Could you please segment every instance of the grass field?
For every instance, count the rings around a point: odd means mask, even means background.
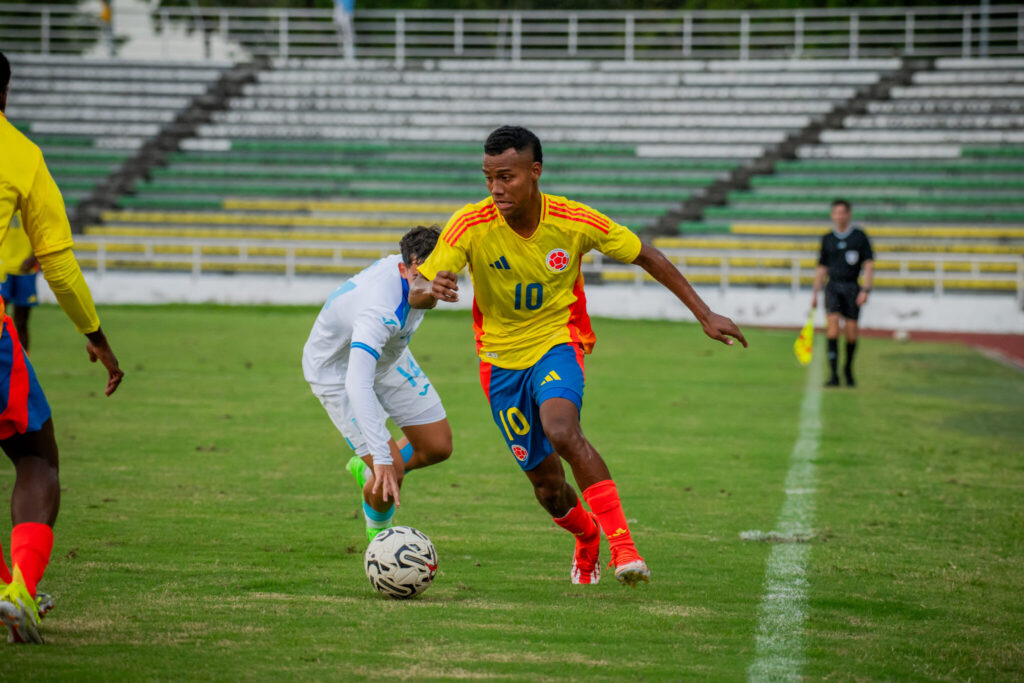
[[[478,383],[467,314],[430,313],[413,343],[416,356],[442,394],[455,432],[455,453],[447,463],[408,475],[398,521],[423,529],[436,543],[441,567],[434,587],[414,602],[393,602],[373,594],[362,571],[363,526],[356,489],[342,468],[350,453],[302,379],[298,360],[315,308],[109,307],[100,313],[128,376],[115,398],[103,399],[101,371],[86,362],[81,340],[56,309],[43,306],[33,319],[33,361],[53,407],[62,456],[63,504],[52,563],[42,586],[59,600],[44,625],[45,648],[1,646],[0,679],[232,679],[499,678],[517,680],[744,680],[753,661],[770,544],[740,540],[742,530],[770,530],[780,514],[806,376],[791,358],[792,333],[749,330],[750,350],[729,349],[705,340],[694,325],[597,320],[598,346],[588,365],[584,429],[609,462],[640,549],[653,570],[652,584],[626,590],[608,577],[598,587],[571,586],[567,580],[572,540],[543,513],[495,429]],[[826,392],[822,404],[823,433],[817,461],[816,521],[807,574],[808,605],[801,675],[810,680],[1021,680],[1024,665],[1024,377],[961,347],[868,340],[861,345],[859,389]],[[9,492],[14,469],[5,467],[0,485]]]

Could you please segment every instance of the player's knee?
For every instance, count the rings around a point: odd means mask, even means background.
[[[556,420],[544,424],[544,431],[554,450],[564,457],[570,457],[582,448],[584,441],[577,423],[567,420]]]

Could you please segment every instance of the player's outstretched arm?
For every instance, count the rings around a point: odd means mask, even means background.
[[[101,328],[97,328],[94,332],[86,334],[87,340],[86,349],[91,362],[100,362],[108,372],[108,378],[105,395],[110,397],[116,390],[124,377],[124,373],[119,367],[118,362]]]
[[[660,283],[675,294],[689,309],[701,324],[705,333],[710,337],[727,345],[732,345],[736,339],[745,347],[749,346],[746,339],[736,324],[728,318],[714,313],[699,296],[675,265],[670,262],[659,249],[647,244],[643,244],[640,253],[632,263],[641,267]]]
[[[409,297],[409,303],[412,308],[421,309],[433,309],[439,300],[452,303],[458,302],[458,287],[456,274],[449,271],[439,271],[433,280],[429,280],[418,274],[410,288]]]

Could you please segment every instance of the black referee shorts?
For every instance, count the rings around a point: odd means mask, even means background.
[[[838,313],[845,318],[856,321],[859,317],[860,307],[855,303],[860,292],[860,285],[856,282],[839,282],[830,280],[825,286],[825,305],[827,313]]]

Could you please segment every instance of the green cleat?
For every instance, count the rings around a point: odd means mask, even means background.
[[[0,595],[0,620],[7,628],[9,632],[8,642],[17,643],[31,643],[42,644],[44,641],[38,630],[40,619],[37,600],[32,597],[27,588],[20,570],[15,568],[12,581]]]
[[[359,456],[352,456],[346,465],[346,469],[353,475],[361,491],[365,484],[372,476],[372,471]]]
[[[375,528],[367,527],[366,532],[368,541],[373,541],[376,536],[387,528],[391,528],[392,524],[388,524],[388,527],[380,528]]]

